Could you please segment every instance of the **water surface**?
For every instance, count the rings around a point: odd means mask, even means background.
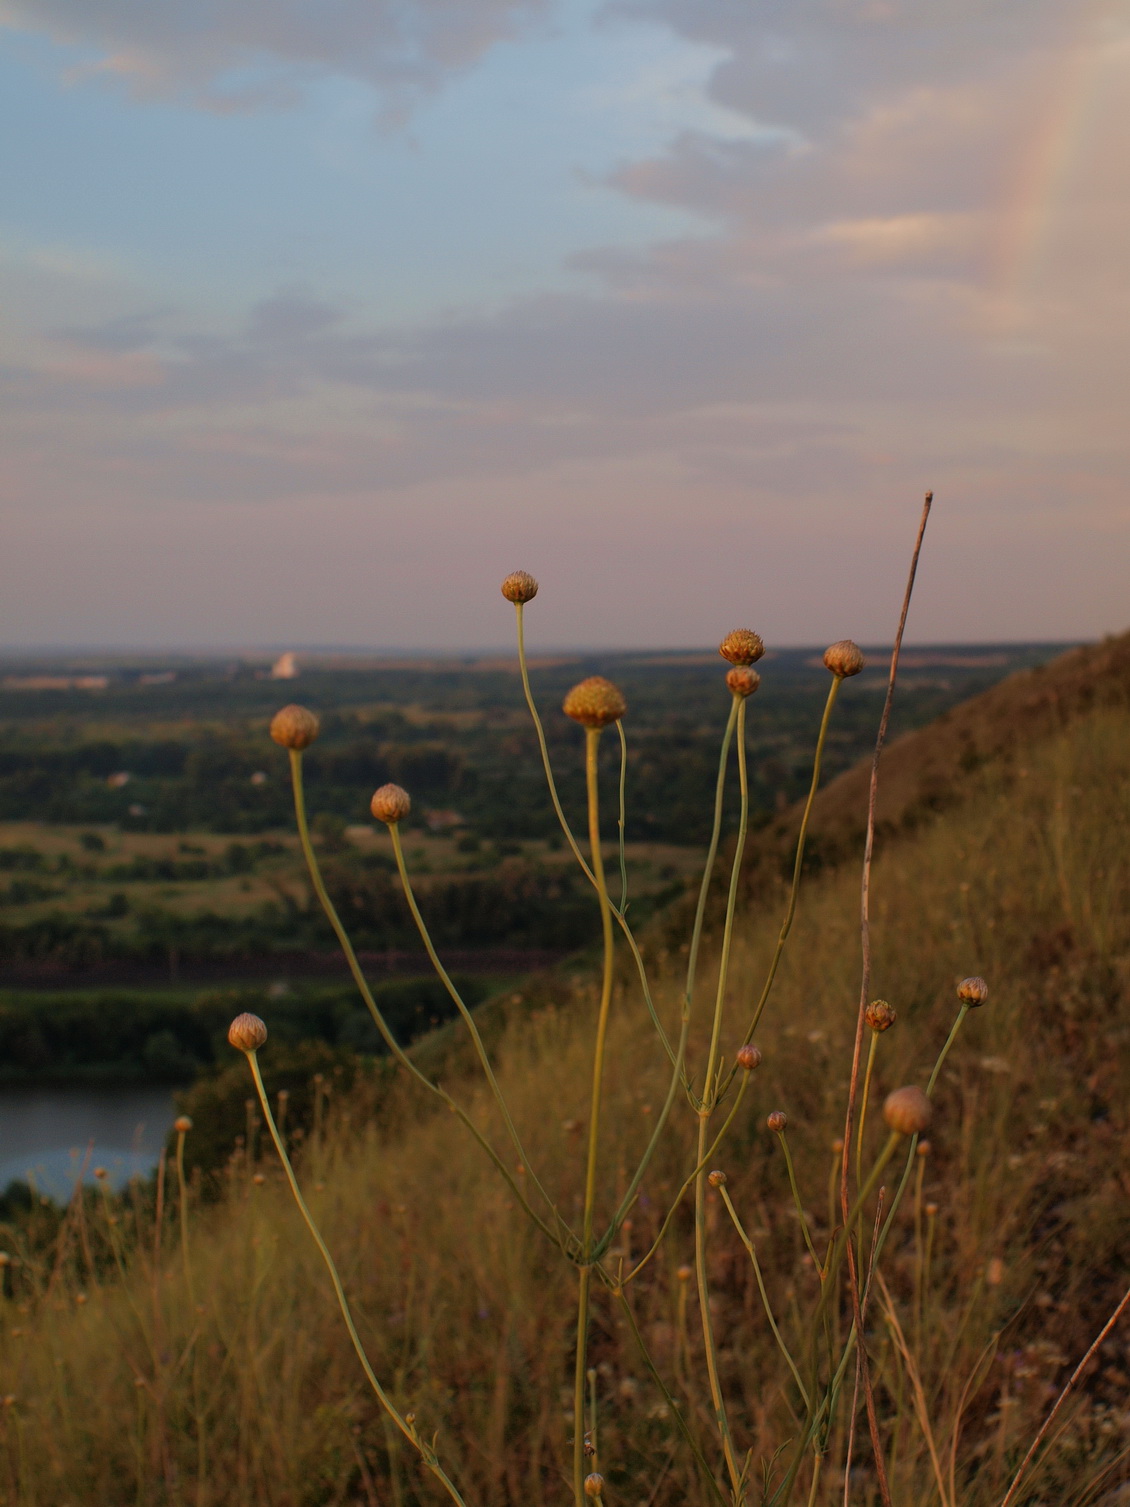
[[[6,1089],[0,1090],[0,1191],[15,1179],[33,1181],[37,1191],[65,1201],[85,1165],[85,1178],[92,1180],[95,1166],[106,1167],[112,1187],[120,1187],[134,1173],[148,1175],[156,1165],[162,1144],[176,1114],[171,1091],[163,1088],[98,1089]]]

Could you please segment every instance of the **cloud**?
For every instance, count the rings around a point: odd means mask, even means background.
[[[0,26],[47,36],[58,43],[93,51],[94,61],[78,65],[75,76],[98,71],[122,78],[138,97],[169,96],[188,98],[207,108],[224,111],[287,105],[317,76],[332,73],[361,80],[378,88],[396,104],[437,85],[449,72],[467,67],[497,42],[544,9],[546,0],[255,0],[33,0],[0,0]]]
[[[714,230],[633,251],[597,246],[572,261],[583,285],[391,325],[311,286],[281,287],[233,319],[145,303],[97,318],[57,318],[1,374],[13,505],[75,519],[76,538],[94,538],[93,516],[113,518],[116,536],[155,560],[164,527],[207,582],[205,623],[255,624],[257,551],[267,550],[312,639],[349,636],[298,584],[304,570],[336,607],[350,585],[370,604],[349,617],[349,635],[388,643],[453,632],[460,611],[485,636],[459,572],[550,561],[583,582],[575,614],[548,618],[559,639],[615,637],[635,642],[709,638],[717,605],[757,596],[780,636],[882,635],[904,555],[903,516],[928,484],[940,495],[918,631],[944,637],[1068,634],[1123,626],[1127,528],[1125,419],[1130,207],[1115,193],[1130,132],[1130,50],[1102,9],[1078,16],[1068,37],[1064,8],[1051,0],[905,0],[905,4],[668,0],[637,8],[718,54],[709,96],[726,122],[746,118],[758,129],[681,130],[661,152],[622,163],[608,182],[618,193],[695,212]],[[449,604],[426,631],[412,615],[411,565],[432,571]],[[246,617],[222,617],[236,559],[242,562]],[[710,586],[700,610],[685,606],[686,580]],[[189,637],[193,605],[186,588],[178,632]],[[92,621],[114,621],[80,590]]]

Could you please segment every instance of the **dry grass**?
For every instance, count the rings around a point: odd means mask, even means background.
[[[994,1507],[1059,1384],[1119,1296],[1129,1241],[1127,971],[1130,960],[1130,713],[1096,710],[1017,758],[967,774],[963,801],[881,852],[874,877],[875,991],[897,1006],[900,1022],[879,1042],[878,1091],[924,1078],[953,1019],[955,979],[983,972],[994,990],[988,1007],[971,1014],[940,1080],[933,1146],[892,1233],[869,1333],[895,1507]],[[226,1200],[192,1214],[193,1306],[181,1259],[174,1198],[155,1259],[151,1207],[118,1211],[138,1224],[124,1281],[103,1259],[106,1208],[85,1210],[94,1274],[76,1226],[59,1263],[13,1267],[2,1317],[0,1500],[8,1504],[404,1504],[440,1500],[435,1485],[390,1437],[356,1364],[321,1267],[269,1154],[256,1165],[235,1164]],[[378,1106],[360,1096],[336,1109],[321,1145],[307,1148],[299,1172],[339,1266],[375,1367],[402,1409],[412,1409],[470,1504],[568,1501],[574,1296],[572,1274],[525,1219],[456,1121],[403,1084]],[[843,1108],[858,990],[858,878],[846,868],[809,884],[759,1043],[765,1055],[721,1163],[735,1204],[755,1241],[781,1326],[794,1342],[817,1289],[766,1112],[782,1107],[817,1244],[829,1235],[828,1186]],[[579,1205],[594,995],[583,982],[563,1005],[546,998],[498,1042],[499,1077],[529,1151],[569,1216]],[[597,1294],[592,1342],[608,1503],[661,1504],[710,1500],[612,1300]],[[721,1368],[738,1445],[754,1450],[754,1478],[795,1433],[783,1366],[763,1319],[749,1262],[717,1202],[710,1203],[710,1260]],[[1130,1473],[1098,1478],[1130,1432],[1130,1349],[1117,1333],[1021,1501],[1055,1507],[1105,1501]],[[702,1374],[696,1296],[675,1274],[693,1246],[689,1207],[629,1293],[636,1320],[711,1462],[719,1455]],[[664,1059],[625,970],[613,1011],[600,1200],[609,1211],[643,1146],[666,1083]],[[775,937],[782,895],[764,878],[742,909],[732,975],[728,1050],[736,1047]],[[693,1160],[694,1125],[685,1109],[656,1160],[621,1246],[638,1256]],[[661,1008],[674,1017],[681,959],[654,941]],[[836,1434],[816,1502],[842,1502],[842,1434]],[[453,1070],[446,1086],[497,1131],[487,1097]],[[850,1502],[876,1501],[864,1427]]]

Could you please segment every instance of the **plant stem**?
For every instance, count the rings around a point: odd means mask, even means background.
[[[820,779],[823,752],[832,713],[843,677],[834,674],[829,690],[820,726],[814,757],[812,777],[798,835],[790,893],[785,915],[764,985],[752,1018],[743,1039],[747,1043],[751,1040],[768,1001],[784,949],[795,915],[802,873],[808,826]]]
[[[584,856],[565,815],[557,791],[543,726],[532,693],[525,650],[523,604],[516,602],[517,643],[520,673],[525,697],[535,728],[548,788],[556,815],[573,855],[590,883],[596,886],[595,876]],[[674,1062],[675,1054],[655,1008],[642,956],[626,917],[620,909],[612,906],[612,911],[632,953],[649,1015],[670,1061]]]
[[[305,807],[301,751],[290,750],[290,760],[297,829],[312,886],[342,949],[355,984],[390,1052],[400,1065],[425,1089],[436,1096],[460,1119],[495,1165],[523,1209],[547,1237],[573,1258],[576,1237],[551,1203],[551,1209],[557,1228],[551,1228],[532,1207],[512,1173],[464,1109],[444,1090],[423,1074],[398,1043],[378,1007],[357,959],[349,937],[326,889],[310,837]]]
[[[772,1311],[760,1266],[752,1240],[748,1235],[733,1205],[726,1186],[722,1185],[719,1191],[740,1239],[750,1257],[766,1316],[777,1344],[792,1373],[807,1411],[811,1406],[808,1393],[801,1378],[799,1371],[781,1334]]]
[[[703,1165],[710,1118],[717,1101],[716,1071],[738,889],[748,820],[748,783],[745,752],[745,698],[735,696],[737,744],[741,803],[738,835],[732,864],[711,1034],[704,1079],[702,1100],[699,1108],[698,1159],[700,1166],[695,1179],[695,1265],[707,1372],[715,1414],[736,1504],[742,1500],[742,1477],[730,1431],[720,1379],[709,1304],[709,1292],[706,1268],[706,1223],[705,1219],[706,1171]],[[700,915],[696,920],[700,927],[702,900],[700,896]]]
[[[373,1370],[358,1334],[335,1263],[303,1197],[273,1116],[262,1080],[256,1051],[245,1052],[250,1067],[264,1116],[297,1206],[328,1270],[341,1313],[355,1350],[367,1378],[379,1402],[403,1435],[419,1453],[423,1462],[444,1488],[452,1501],[464,1507],[463,1498],[445,1473],[431,1448],[422,1442],[385,1392]]]
[[[593,1234],[604,1063],[613,984],[614,950],[611,909],[604,873],[600,834],[598,772],[599,728],[586,728],[585,763],[590,851],[600,910],[603,945],[603,967],[594,1052],[581,1240],[575,1384],[574,1477],[576,1507],[585,1507],[584,1489],[585,1463],[583,1444],[584,1391],[589,1299],[593,1256]]]

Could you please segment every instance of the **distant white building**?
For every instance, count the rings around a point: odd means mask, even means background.
[[[297,664],[295,652],[285,651],[272,666],[270,678],[280,680],[290,680],[298,677],[300,672]]]

